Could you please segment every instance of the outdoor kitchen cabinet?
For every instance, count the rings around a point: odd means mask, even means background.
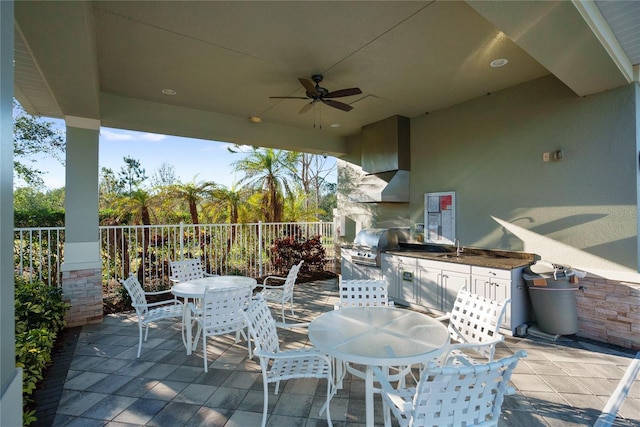
[[[350,251],[344,249],[341,254],[341,275],[343,280],[353,280],[374,279],[376,280],[383,279],[382,271],[380,267],[370,266],[358,264],[353,262],[351,256]]]
[[[381,263],[382,274],[387,282],[389,297],[400,304],[413,305],[417,304],[416,263],[416,258],[386,254],[382,254]]]
[[[515,332],[516,327],[528,320],[529,305],[526,288],[522,278],[522,268],[507,270],[486,267],[472,266],[471,269],[472,278],[470,292],[481,295],[487,298],[499,301],[510,298],[511,302],[507,308],[501,327]]]
[[[468,288],[470,280],[471,266],[464,264],[450,263],[417,259],[419,305],[432,311],[445,312],[450,311],[452,308],[459,290],[466,286]]]

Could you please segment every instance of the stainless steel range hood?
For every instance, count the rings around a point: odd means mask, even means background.
[[[365,174],[349,197],[350,202],[371,203],[382,202],[409,203],[410,137],[410,120],[406,117],[396,115],[375,123],[364,126],[361,133],[362,160],[361,158],[362,169]]]
[[[398,203],[401,202],[409,202],[409,172],[405,170],[398,170],[378,174],[364,175],[361,182],[351,193],[348,198],[351,202],[367,203],[384,202]]]

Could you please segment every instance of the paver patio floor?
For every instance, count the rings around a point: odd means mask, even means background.
[[[262,383],[259,362],[248,359],[246,342],[234,343],[234,335],[211,339],[208,352],[209,372],[204,374],[201,345],[190,357],[185,352],[179,323],[163,322],[150,331],[140,358],[136,359],[138,333],[134,312],[106,316],[102,324],[82,327],[60,394],[53,426],[213,426],[238,427],[259,426],[262,414]],[[633,363],[636,352],[573,337],[563,338],[554,342],[530,336],[526,338],[509,337],[497,349],[496,358],[507,356],[519,349],[525,349],[529,356],[520,362],[512,379],[517,393],[505,398],[500,426],[593,426],[629,366]],[[289,380],[282,385],[278,396],[270,394],[268,426],[326,426],[326,418],[317,414],[326,397],[326,384],[320,379]],[[332,423],[338,427],[365,426],[364,381],[347,375],[343,387],[331,401]],[[337,280],[295,285],[296,322],[307,322],[333,307],[337,299]],[[617,426],[640,426],[640,380],[636,377],[613,424]],[[279,330],[283,349],[309,346],[306,329]],[[376,425],[383,425],[380,399],[376,396]]]

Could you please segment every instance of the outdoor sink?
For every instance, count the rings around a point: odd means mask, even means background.
[[[444,253],[446,254],[441,254],[435,255],[436,257],[446,259],[463,259],[464,257],[465,256],[452,254],[448,253]]]

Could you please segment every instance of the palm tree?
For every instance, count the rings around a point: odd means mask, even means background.
[[[122,223],[121,217],[130,217],[134,224],[151,225],[151,217],[153,213],[153,209],[158,199],[158,197],[143,189],[137,189],[120,198],[117,202],[118,223]],[[143,262],[139,264],[138,273],[138,279],[144,284],[143,266],[149,261],[150,227],[143,227]]]
[[[213,192],[217,187],[216,183],[208,181],[204,181],[196,182],[194,177],[194,181],[187,183],[179,183],[168,186],[165,190],[165,195],[187,203],[192,223],[195,225],[199,224],[198,206],[200,202],[208,196],[211,196]]]
[[[211,208],[221,212],[226,212],[227,219],[230,224],[236,224],[239,222],[240,212],[241,208],[247,205],[247,202],[250,192],[243,188],[239,188],[235,183],[229,189],[224,186],[220,186],[211,192],[212,197]]]
[[[263,192],[262,203],[262,208],[266,222],[281,222],[283,217],[284,196],[291,194],[290,182],[296,181],[296,161],[298,153],[281,150],[254,148],[252,153],[243,159],[233,163],[236,170],[244,172],[245,176],[238,183],[243,184],[248,188],[257,191]]]

